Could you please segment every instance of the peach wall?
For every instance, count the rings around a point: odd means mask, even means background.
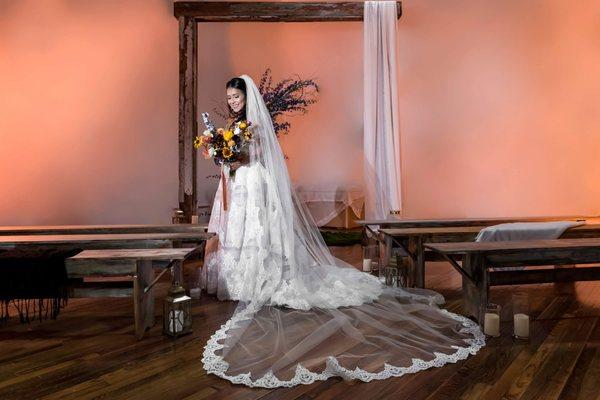
[[[600,213],[599,198],[600,111],[600,3],[510,0],[504,2],[404,0],[404,14],[400,22],[400,80],[404,202],[406,217],[458,217]],[[117,223],[166,223],[177,202],[177,27],[169,1],[145,0],[78,2],[20,0],[0,4],[0,224]],[[360,22],[322,24],[207,24],[199,26],[199,110],[210,110],[222,97],[224,81],[243,72],[256,77],[269,65],[278,80],[294,73],[318,79],[322,88],[320,99],[307,115],[292,119],[292,133],[282,141],[293,179],[302,184],[351,184],[360,180],[362,140],[362,30]],[[215,182],[203,177],[216,171],[207,161],[199,162],[200,202],[209,204]]]

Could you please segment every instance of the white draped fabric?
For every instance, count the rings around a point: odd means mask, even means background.
[[[557,221],[553,222],[529,222],[507,223],[487,227],[481,230],[476,238],[476,242],[495,241],[513,241],[534,240],[557,239],[568,229],[579,226],[584,225],[584,222],[568,221]],[[503,267],[502,270],[521,270],[525,267]]]
[[[557,221],[553,222],[529,222],[507,223],[487,227],[481,230],[475,240],[479,242],[488,241],[515,241],[534,240],[557,239],[568,229],[579,226],[584,225],[584,222],[570,221]]]
[[[331,221],[339,215],[351,209],[356,216],[361,217],[364,204],[364,193],[362,189],[355,187],[341,187],[334,185],[329,185],[329,189],[304,185],[299,185],[295,187],[299,200],[305,204],[314,219],[318,227],[325,226]]]
[[[390,215],[390,211],[400,211],[402,207],[401,198],[401,162],[398,108],[397,77],[397,6],[395,1],[366,1],[364,11],[364,161],[366,196],[366,219],[387,219]]]

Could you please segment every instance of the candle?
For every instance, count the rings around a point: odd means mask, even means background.
[[[199,220],[199,216],[197,215],[191,215],[191,224],[198,224]]]
[[[514,314],[514,336],[518,338],[529,338],[529,316],[521,313],[516,313],[518,314]]]
[[[371,259],[363,259],[363,265],[362,270],[365,272],[370,272],[371,270]]]
[[[500,335],[500,318],[498,314],[494,313],[485,313],[484,320],[484,334],[490,336],[496,337]]]
[[[180,332],[183,331],[183,312],[180,310],[174,310],[169,312],[169,321],[168,328],[169,332],[174,333]]]

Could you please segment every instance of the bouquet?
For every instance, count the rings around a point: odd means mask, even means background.
[[[205,158],[212,158],[216,164],[220,165],[229,164],[233,162],[238,161],[242,158],[242,151],[252,139],[252,134],[250,130],[251,122],[242,120],[237,122],[227,130],[220,128],[216,129],[213,123],[210,121],[208,113],[202,113],[204,123],[207,129],[200,135],[195,138],[194,143],[194,147],[198,149],[202,147]]]

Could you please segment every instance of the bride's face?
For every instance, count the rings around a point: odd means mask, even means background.
[[[229,106],[235,113],[239,113],[245,106],[245,97],[244,93],[240,90],[235,88],[227,88],[227,101]]]

